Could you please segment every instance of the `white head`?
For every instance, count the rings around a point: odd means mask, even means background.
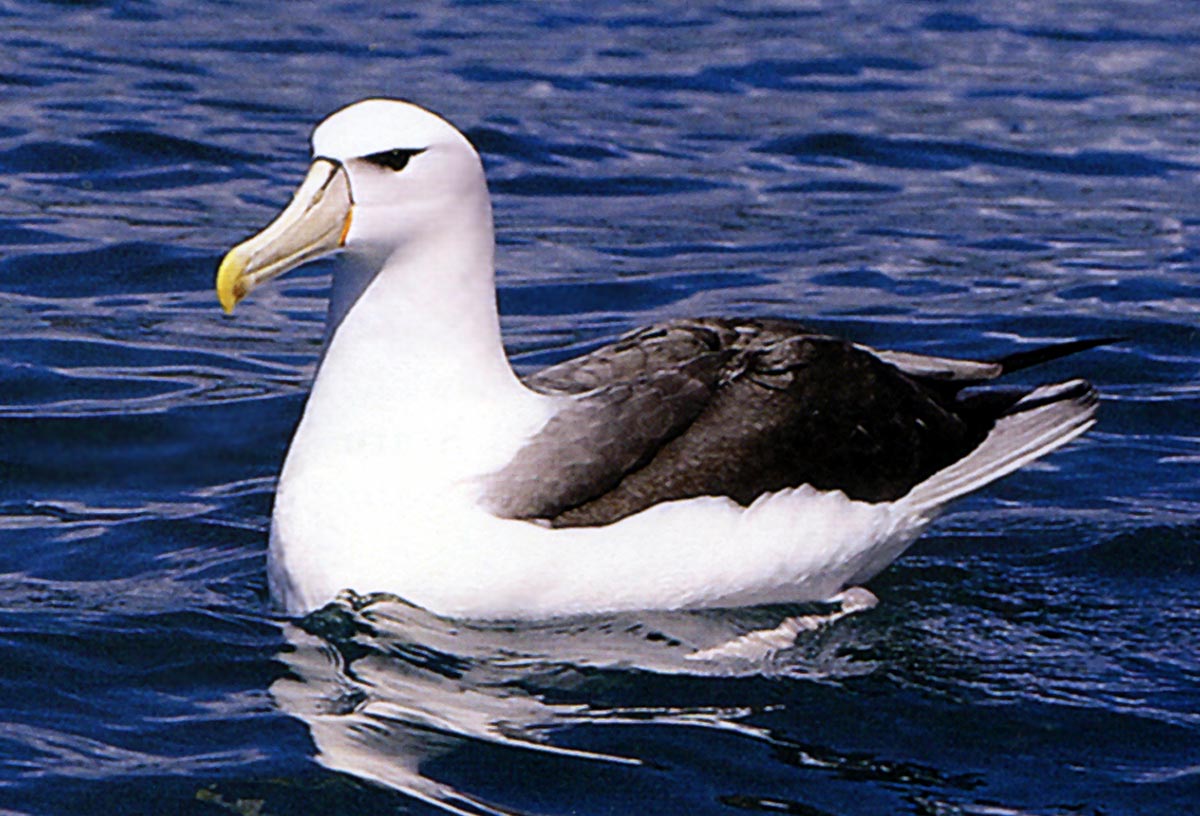
[[[388,257],[422,243],[453,240],[460,235],[491,246],[490,204],[480,158],[466,138],[444,119],[411,103],[386,99],[367,99],[337,111],[318,125],[312,136],[313,164],[289,206],[264,230],[231,250],[222,262],[217,277],[218,298],[228,311],[256,285],[307,262],[340,249],[370,258],[376,270]]]

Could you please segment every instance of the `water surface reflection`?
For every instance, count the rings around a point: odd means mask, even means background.
[[[806,632],[800,645],[718,656],[721,647],[754,632],[768,630],[798,610],[777,608],[695,613],[659,613],[527,623],[472,623],[447,620],[391,597],[361,597],[345,592],[337,601],[285,628],[288,645],[280,654],[289,671],[270,688],[279,707],[308,724],[322,766],[387,786],[455,813],[512,813],[465,791],[430,770],[439,758],[490,747],[519,752],[527,760],[539,754],[567,761],[568,766],[587,774],[587,766],[642,766],[655,761],[624,741],[617,752],[582,747],[576,728],[593,726],[662,725],[706,729],[783,747],[768,731],[745,721],[755,707],[718,702],[724,695],[711,678],[795,677],[826,681],[870,672],[873,664],[847,656],[855,650],[850,629]],[[619,687],[633,680],[643,691],[636,706],[621,705]],[[673,685],[679,694],[644,695],[644,689]],[[647,698],[664,697],[680,701],[647,706]],[[710,677],[707,693],[691,683]],[[826,610],[808,610],[814,618]]]

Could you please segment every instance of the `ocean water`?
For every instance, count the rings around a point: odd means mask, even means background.
[[[0,814],[642,813],[974,816],[1200,813],[1200,14],[1188,0],[628,3],[501,2],[0,2]],[[1088,376],[1104,393],[1099,425],[1082,440],[954,506],[897,564],[870,583],[880,606],[800,636],[794,648],[738,662],[689,660],[688,653],[797,612],[792,607],[488,626],[443,620],[401,602],[347,596],[304,621],[280,618],[266,600],[264,557],[273,483],[314,371],[330,267],[320,262],[260,290],[231,317],[219,311],[211,281],[223,251],[271,219],[305,171],[309,128],[333,109],[370,95],[402,96],[440,111],[467,132],[485,157],[496,205],[503,326],[516,365],[529,371],[655,319],[700,314],[791,316],[874,345],[944,355],[995,356],[1056,339],[1119,335],[1124,341],[1031,371],[1024,381]]]

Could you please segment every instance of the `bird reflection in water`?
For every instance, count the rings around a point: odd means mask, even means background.
[[[687,681],[718,677],[784,676],[831,680],[872,671],[871,663],[849,658],[844,627],[824,628],[810,640],[790,638],[788,648],[745,649],[746,637],[772,631],[780,619],[778,609],[751,609],[732,612],[660,613],[529,623],[452,622],[390,596],[362,597],[346,592],[332,603],[285,628],[288,645],[279,657],[290,671],[273,684],[270,691],[280,708],[308,724],[320,765],[399,791],[451,813],[476,814],[513,813],[427,774],[426,766],[465,747],[489,747],[539,753],[591,765],[640,766],[650,760],[637,756],[636,743],[614,753],[570,746],[579,727],[626,725],[671,725],[717,730],[778,744],[767,731],[747,723],[751,708],[671,704],[671,690],[686,687]],[[619,703],[621,679],[638,678],[638,705],[630,708]],[[786,620],[828,621],[840,612],[816,609],[811,617]],[[681,696],[691,701],[697,698],[694,688]],[[737,644],[731,653],[721,653],[722,645]]]

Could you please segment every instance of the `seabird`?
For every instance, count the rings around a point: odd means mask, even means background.
[[[1093,425],[1098,396],[1088,382],[1074,380],[1018,391],[977,388],[1006,373],[1102,343],[1079,340],[985,362],[876,350],[780,319],[681,319],[654,325],[522,379],[513,372],[502,345],[494,288],[492,211],[480,157],[464,135],[437,115],[404,101],[368,98],[330,115],[312,133],[312,165],[293,199],[270,226],[229,251],[217,271],[217,297],[228,312],[255,286],[309,260],[339,251],[319,369],[279,480],[270,534],[268,570],[273,599],[291,614],[305,614],[343,591],[393,594],[442,615],[467,618],[524,619],[648,609],[689,609],[842,599],[901,555],[948,501],[981,487],[1070,441]]]

